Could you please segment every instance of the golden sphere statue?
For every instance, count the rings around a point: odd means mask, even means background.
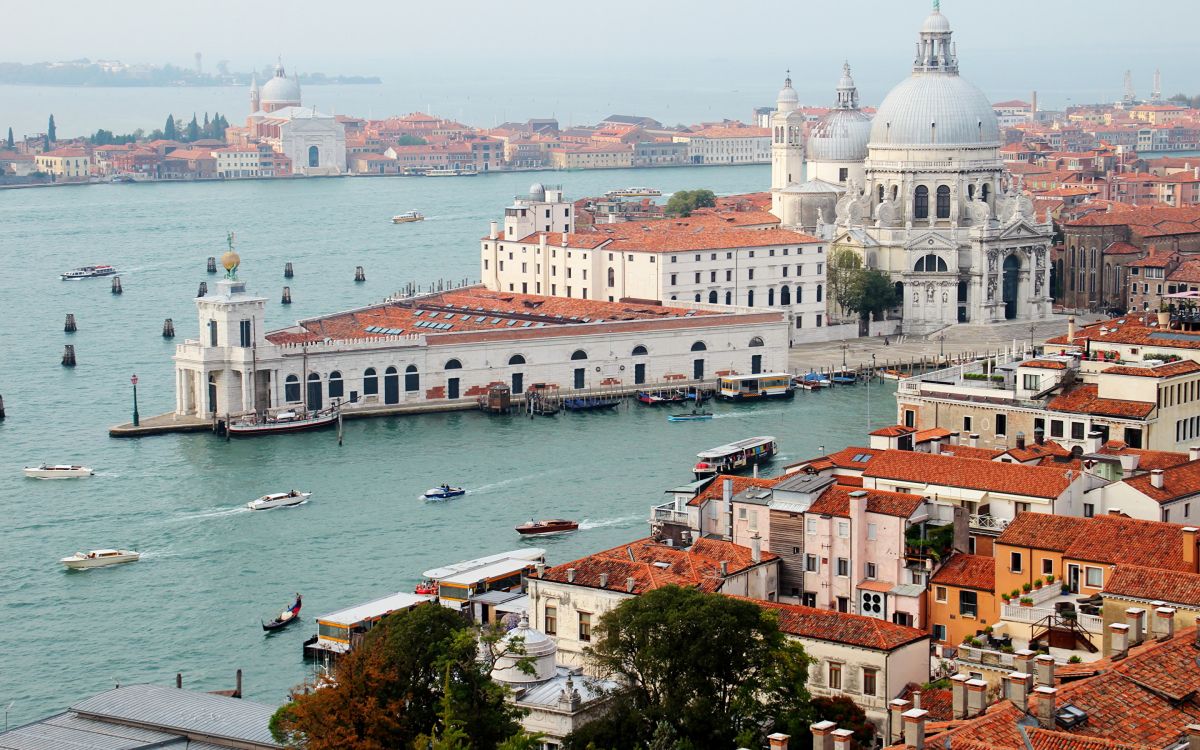
[[[231,271],[239,266],[240,262],[240,256],[232,250],[228,250],[221,257],[221,262],[226,271]]]

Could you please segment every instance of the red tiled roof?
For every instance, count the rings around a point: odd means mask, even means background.
[[[800,638],[814,639],[883,651],[889,651],[929,638],[930,634],[921,630],[870,617],[791,604],[755,600],[755,604],[778,613],[780,629],[785,633]]]
[[[705,251],[763,247],[781,247],[821,243],[820,239],[794,231],[776,228],[748,229],[743,227],[772,222],[756,212],[746,221],[738,219],[736,214],[717,213],[695,214],[691,217],[655,219],[578,227],[576,233],[566,235],[567,249],[592,249],[608,242],[607,249],[614,251],[660,253]],[[537,232],[521,238],[499,236],[496,241],[511,241],[523,244],[539,244],[544,236],[548,246],[562,247],[563,237],[561,233]]]
[[[1066,490],[1072,480],[1056,469],[980,460],[945,454],[930,454],[897,450],[890,450],[872,460],[864,472],[864,477],[870,477],[1008,493],[1035,497],[1056,498]]]
[[[568,570],[574,569],[574,579],[571,585],[622,592],[628,592],[627,578],[635,578],[632,594],[640,594],[658,587],[672,585],[697,588],[709,592],[719,591],[724,581],[720,569],[721,562],[727,562],[730,575],[759,565],[751,560],[751,550],[729,542],[705,538],[698,539],[690,548],[673,547],[645,538],[547,569],[543,572],[542,579],[568,584]],[[764,562],[775,560],[775,554],[763,551],[760,558]],[[601,585],[600,574],[607,574],[606,583]]]
[[[1103,253],[1107,255],[1119,255],[1140,254],[1142,249],[1125,241],[1114,242],[1104,249]]]
[[[1109,441],[1102,446],[1098,453],[1106,455],[1118,456],[1123,455],[1135,455],[1139,456],[1138,469],[1143,470],[1164,469],[1188,463],[1190,457],[1185,453],[1130,448],[1122,441]]]
[[[827,488],[810,506],[808,513],[845,517],[849,517],[850,499],[851,492],[867,492],[867,512],[909,519],[924,502],[922,496],[905,493],[841,486],[835,484]]]
[[[1122,596],[1150,601],[1161,600],[1171,605],[1181,605],[1193,608],[1200,608],[1200,573],[1165,570],[1130,564],[1120,564],[1109,576],[1104,587],[1105,595]]]
[[[733,481],[732,490],[732,495],[735,496],[752,487],[773,487],[782,478],[758,478],[730,475],[718,475],[707,487],[688,502],[688,506],[698,506],[708,501],[721,499],[723,495],[724,480],[728,479]]]
[[[966,445],[958,444],[960,445],[952,445],[942,446],[940,450],[941,455],[961,458],[981,460],[992,460],[998,456],[1002,455],[1005,451],[1001,450],[973,447]]]
[[[1039,459],[1070,456],[1072,452],[1054,441],[1047,441],[1041,444],[1033,443],[1027,443],[1025,448],[1010,448],[1004,455],[1010,456],[1015,460],[1022,463],[1030,462]]]
[[[1054,411],[1133,419],[1145,419],[1155,408],[1155,403],[1104,398],[1098,397],[1098,384],[1080,384],[1067,393],[1056,396],[1047,403],[1047,410]]]
[[[880,428],[869,433],[871,436],[896,437],[912,434],[917,432],[916,428],[898,424]]]
[[[1163,487],[1153,487],[1151,474],[1142,474],[1124,480],[1125,484],[1159,503],[1169,502],[1200,493],[1200,460],[1163,469]],[[1148,468],[1143,466],[1139,459],[1139,468]]]
[[[1068,369],[1065,362],[1054,360],[1031,360],[1020,363],[1020,367],[1025,367],[1041,369],[1048,369],[1061,370]]]
[[[1033,513],[1020,513],[996,539],[996,544],[1017,547],[1061,552],[1064,558],[1115,565],[1133,563],[1166,570],[1191,570],[1183,558],[1183,525],[1108,515],[1086,518]]]
[[[1102,371],[1103,374],[1143,377],[1165,378],[1200,372],[1200,363],[1193,360],[1182,360],[1174,362],[1167,363],[1153,367],[1123,366],[1113,366]]]
[[[947,689],[935,688],[923,689],[916,683],[909,683],[897,697],[903,700],[912,701],[912,697],[915,692],[920,692],[920,708],[928,712],[927,721],[949,721],[953,718],[952,705],[952,692]]]
[[[1188,259],[1181,262],[1179,266],[1169,274],[1168,281],[1193,283],[1200,283],[1200,260],[1194,259]]]
[[[1177,261],[1178,257],[1176,253],[1156,252],[1149,253],[1149,255],[1126,264],[1127,267],[1165,268]]]
[[[995,591],[995,570],[996,560],[991,557],[958,553],[954,553],[938,571],[931,577],[931,584],[961,587],[984,591]]]
[[[938,440],[950,437],[951,431],[945,428],[930,428],[918,431],[914,436],[914,441],[917,445],[933,440]]]

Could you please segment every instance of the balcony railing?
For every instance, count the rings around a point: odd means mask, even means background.
[[[1069,618],[1053,609],[1044,607],[1012,605],[1002,605],[1001,617],[1005,620],[1032,624],[1040,622],[1051,616],[1064,620]],[[1096,634],[1103,634],[1103,617],[1079,613],[1075,617],[1077,624],[1089,633]]]
[[[973,529],[984,531],[1001,532],[1005,530],[1010,522],[1010,519],[1006,519],[984,514],[973,514],[969,516],[969,527]]]
[[[688,515],[686,511],[681,511],[675,510],[674,503],[668,503],[662,505],[653,507],[651,514],[651,521],[657,521],[688,525]]]

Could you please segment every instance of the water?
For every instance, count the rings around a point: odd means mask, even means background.
[[[716,408],[718,418],[706,423],[667,424],[665,410],[630,406],[610,414],[570,414],[535,420],[466,413],[348,421],[342,448],[330,432],[226,443],[205,433],[122,440],[108,438],[106,428],[131,418],[130,374],[138,373],[141,414],[161,414],[173,408],[172,342],[160,338],[162,319],[173,317],[180,339],[198,335],[193,299],[208,256],[222,253],[225,230],[237,230],[243,280],[267,297],[270,326],[379,300],[408,281],[477,276],[479,239],[507,201],[533,181],[560,182],[575,196],[638,183],[671,190],[706,186],[722,193],[758,190],[768,181],[768,168],[757,167],[492,175],[466,179],[379,178],[71,187],[0,192],[0,301],[0,387],[9,415],[0,425],[0,508],[4,509],[0,557],[0,705],[13,700],[11,724],[36,719],[119,682],[170,683],[178,670],[189,687],[231,688],[235,669],[244,668],[247,697],[274,703],[306,676],[300,644],[315,631],[312,616],[412,586],[426,568],[522,545],[512,527],[533,517],[562,516],[584,520],[579,534],[539,541],[555,563],[643,536],[649,506],[664,501],[663,490],[688,481],[695,452],[732,439],[770,433],[780,439],[783,463],[863,440],[866,418],[865,387],[798,395],[795,402]],[[108,546],[139,549],[146,557],[135,565],[68,573],[56,560],[77,550]],[[84,461],[99,471],[91,480],[48,482],[23,479],[20,466],[40,461]],[[122,270],[123,296],[112,296],[106,279],[62,283],[56,274],[85,263],[111,263]],[[293,488],[312,490],[312,501],[298,507],[255,514],[240,506],[263,493]],[[297,590],[305,595],[305,623],[265,638],[258,621],[279,611]],[[417,496],[442,481],[471,488],[469,495],[446,503],[425,504]],[[886,424],[894,413],[891,387],[873,386],[873,424]],[[388,217],[410,207],[425,212],[427,221],[394,227]],[[75,344],[79,365],[71,370],[59,366],[63,343]],[[67,312],[75,313],[80,331],[64,335],[61,324]],[[295,302],[288,310],[277,301],[282,285],[290,284]],[[352,283],[356,264],[366,266],[367,283]],[[295,278],[281,278],[287,260],[295,263]]]

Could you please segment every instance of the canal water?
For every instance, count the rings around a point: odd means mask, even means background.
[[[413,586],[428,567],[521,546],[513,527],[534,517],[561,516],[583,519],[580,533],[543,543],[553,564],[643,536],[650,505],[664,501],[664,490],[688,481],[696,451],[755,434],[778,436],[783,455],[775,466],[864,440],[868,417],[865,385],[798,395],[794,402],[734,407],[716,404],[717,418],[707,423],[667,423],[665,410],[630,405],[610,414],[567,414],[534,420],[463,413],[349,421],[340,448],[333,432],[229,442],[202,433],[123,440],[108,438],[106,427],[131,419],[130,375],[136,372],[141,415],[173,409],[172,342],[160,337],[163,318],[173,317],[180,339],[198,335],[193,298],[205,274],[205,257],[222,254],[226,230],[237,231],[244,281],[268,298],[269,326],[377,301],[406,283],[478,276],[478,240],[509,199],[534,181],[561,182],[572,197],[635,184],[670,190],[707,187],[724,194],[762,189],[770,178],[766,167],[490,175],[457,179],[379,178],[79,187],[0,191],[0,302],[0,389],[8,414],[0,429],[0,705],[12,702],[10,725],[36,719],[119,682],[169,683],[182,671],[187,687],[231,689],[236,668],[244,669],[246,696],[276,704],[307,675],[300,644],[315,631],[312,616]],[[141,550],[142,562],[108,569],[68,573],[56,560],[77,550],[112,546]],[[49,482],[23,479],[20,467],[41,461],[89,463],[99,474],[88,480]],[[294,488],[313,491],[312,501],[297,508],[258,513],[242,507],[260,494]],[[258,621],[279,611],[297,591],[304,593],[304,624],[265,638]],[[60,271],[105,262],[122,269],[123,296],[111,295],[109,279],[60,282]],[[893,385],[871,386],[871,421],[878,427],[894,418]],[[417,499],[426,488],[443,482],[470,487],[470,494],[442,505]],[[427,214],[425,223],[393,226],[389,216],[411,208]],[[74,344],[79,366],[66,369],[58,363],[65,343]],[[78,333],[63,333],[65,314],[76,314]],[[283,284],[292,286],[293,306],[278,303]],[[355,265],[365,266],[367,283],[353,283]],[[293,280],[281,278],[287,261],[296,267]]]

